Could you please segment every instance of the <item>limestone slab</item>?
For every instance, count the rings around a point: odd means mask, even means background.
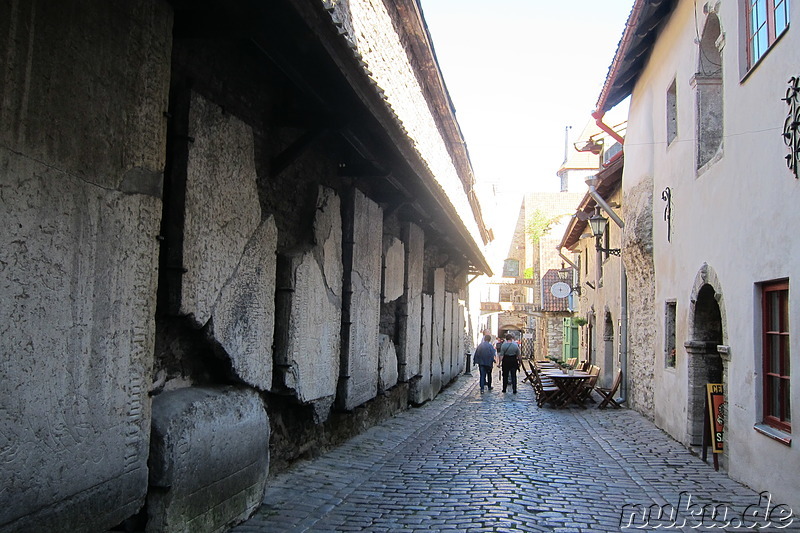
[[[383,216],[380,206],[368,198],[358,190],[353,190],[352,249],[352,263],[350,275],[350,287],[351,291],[349,337],[344,356],[346,379],[343,385],[341,401],[345,409],[351,409],[375,397],[377,391],[378,373],[378,338],[380,314],[381,268]]]
[[[399,366],[399,379],[404,382],[420,374],[421,363],[420,340],[422,321],[422,294],[424,255],[424,232],[417,226],[409,222],[404,230],[405,248],[406,252],[405,271],[405,291],[401,301],[402,309],[398,320],[399,339],[397,351]]]
[[[149,464],[151,489],[148,494],[147,509],[148,513],[147,532],[203,533],[226,531],[230,524],[245,519],[259,506],[264,493],[269,465],[269,423],[264,405],[258,394],[252,389],[190,387],[162,393],[153,399],[153,421]]]
[[[434,292],[432,296],[432,319],[431,342],[431,377],[432,397],[436,397],[444,384],[443,382],[445,369],[444,335],[445,315],[445,301],[446,297],[445,284],[445,272],[444,268],[439,268],[434,270]]]
[[[189,114],[189,134],[194,140],[189,147],[186,182],[183,245],[183,267],[187,270],[182,279],[180,295],[180,313],[193,316],[197,327],[206,324],[223,287],[232,276],[252,235],[261,223],[261,211],[256,183],[253,134],[251,128],[233,115],[224,113],[220,107],[193,92]]]
[[[3,318],[0,337],[0,404],[0,523],[12,530],[48,531],[108,528],[136,511],[144,501],[147,475],[146,464],[150,413],[147,377],[152,366],[158,253],[157,242],[161,213],[161,201],[149,195],[131,195],[100,188],[28,158],[0,149],[0,243],[0,314]],[[88,518],[85,509],[97,509]]]
[[[272,351],[275,317],[275,288],[277,231],[274,220],[271,215],[260,225],[245,248],[240,261],[228,282],[221,290],[207,332],[230,360],[235,374],[246,383],[265,391],[271,389],[273,369]]]
[[[286,332],[278,332],[278,351],[275,355],[281,385],[293,393],[301,403],[314,403],[318,421],[324,421],[335,396],[339,371],[340,355],[342,290],[342,233],[340,199],[333,189],[319,187],[314,225],[315,245],[313,249],[295,256],[285,258],[287,271],[281,280],[284,305],[288,314],[281,322],[288,324]]]
[[[404,291],[405,271],[405,247],[401,240],[394,237],[387,237],[384,243],[384,269],[383,273],[384,281],[383,294],[384,302],[391,302],[401,297]]]
[[[391,388],[396,385],[398,380],[397,361],[397,357],[395,347],[391,338],[387,335],[381,334],[379,337],[379,372],[378,391],[383,392]]]
[[[412,403],[419,404],[423,403],[433,397],[431,387],[432,372],[431,345],[432,315],[432,295],[422,293],[420,300],[421,301],[420,342],[420,365],[418,374],[410,381],[409,399]]]

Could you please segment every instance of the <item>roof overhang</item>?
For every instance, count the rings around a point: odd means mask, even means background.
[[[646,64],[655,40],[677,5],[677,0],[635,0],[616,52],[611,64],[602,90],[596,105],[596,112],[603,113],[614,107],[631,94],[634,86]]]

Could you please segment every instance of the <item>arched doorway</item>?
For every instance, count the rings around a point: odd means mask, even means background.
[[[721,383],[726,386],[723,362],[717,347],[724,344],[724,310],[721,306],[722,297],[716,276],[711,268],[704,264],[693,289],[690,317],[689,339],[685,344],[687,356],[688,403],[687,407],[688,419],[687,435],[689,444],[693,446],[701,446],[703,441],[706,389],[707,383]]]

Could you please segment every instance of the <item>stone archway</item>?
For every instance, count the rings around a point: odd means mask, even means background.
[[[721,288],[716,273],[705,263],[698,273],[692,290],[689,313],[689,338],[684,344],[687,355],[687,387],[688,395],[687,416],[687,440],[691,446],[701,446],[703,442],[706,384],[711,383],[721,383],[727,391],[727,374],[723,360],[719,350],[725,343],[725,314]]]

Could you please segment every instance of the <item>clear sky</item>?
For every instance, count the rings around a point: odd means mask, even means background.
[[[564,159],[565,128],[571,125],[570,137],[577,135],[589,121],[633,4],[631,0],[421,0],[422,7],[441,69],[466,140],[477,180],[499,184],[501,190],[513,189],[520,192],[559,191],[559,182],[556,173]]]

